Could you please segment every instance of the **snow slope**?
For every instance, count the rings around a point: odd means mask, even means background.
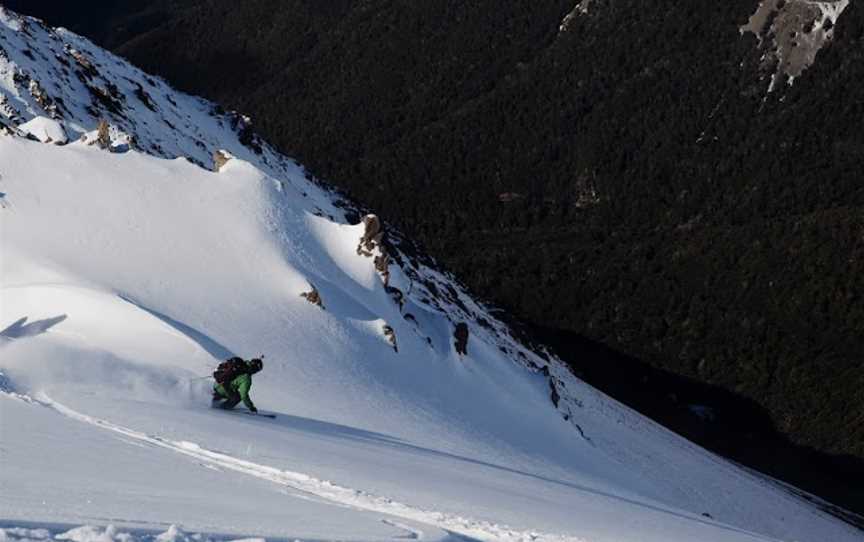
[[[367,230],[354,206],[252,135],[247,119],[176,91],[67,31],[50,29],[0,8],[0,281],[0,537],[45,540],[78,525],[119,525],[122,531],[89,527],[68,536],[105,540],[184,539],[172,525],[217,541],[237,537],[367,540],[426,539],[641,541],[862,540],[862,533],[811,506],[808,502],[683,440],[576,380],[556,359],[517,343],[506,327],[393,231],[368,246],[370,257],[357,247]],[[265,371],[255,377],[252,395],[260,409],[278,414],[274,420],[208,409],[208,376],[219,360],[234,354],[248,357],[265,353]],[[456,354],[454,328],[463,321],[471,331],[465,357]],[[300,296],[317,289],[323,308]],[[215,162],[217,150],[233,159]]]

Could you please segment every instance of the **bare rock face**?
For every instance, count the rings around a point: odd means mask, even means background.
[[[362,219],[365,229],[364,234],[361,238],[357,248],[358,255],[363,255],[371,258],[375,249],[381,246],[383,239],[384,233],[381,226],[380,220],[374,213],[366,216]]]
[[[28,89],[35,102],[53,119],[57,119],[61,117],[57,110],[57,107],[53,100],[37,81],[31,79],[28,86]]]
[[[364,233],[359,242],[357,249],[357,254],[362,256],[374,258],[373,262],[376,270],[381,276],[385,287],[389,285],[390,271],[389,273],[390,258],[384,241],[385,233],[382,227],[380,219],[375,214],[370,214],[363,217],[362,221],[364,225]]]
[[[469,337],[469,328],[465,322],[461,322],[456,325],[454,332],[454,336],[455,340],[454,345],[457,352],[460,356],[467,355],[467,345]]]
[[[398,353],[398,348],[396,336],[395,332],[391,326],[385,324],[383,327],[383,332],[386,337],[393,347],[394,351]]]
[[[226,151],[222,150],[218,150],[214,152],[214,161],[213,172],[219,172],[225,164],[226,164],[234,157]]]
[[[550,378],[549,382],[550,390],[550,398],[552,402],[555,405],[556,409],[559,405],[561,398],[556,386],[554,379]]]
[[[822,1],[800,0],[763,0],[746,25],[739,28],[742,34],[749,32],[754,34],[758,39],[760,48],[768,50],[763,59],[763,67],[773,72],[769,92],[774,90],[778,83],[786,82],[790,84],[805,70],[813,64],[819,51],[832,40],[835,26],[840,16],[849,4],[849,0],[830,0]]]
[[[234,112],[230,112],[230,122],[232,127],[239,136],[239,142],[257,154],[261,154],[263,151],[261,143],[257,135],[252,128],[252,121],[250,117]]]
[[[389,286],[389,281],[390,275],[389,268],[390,260],[389,255],[385,254],[375,256],[374,260],[374,264],[377,272],[381,275],[385,287]]]
[[[97,129],[97,137],[95,141],[99,148],[104,150],[108,150],[111,144],[111,140],[109,132],[109,125],[107,121],[103,119],[104,120],[100,120]]]
[[[324,308],[320,294],[316,288],[311,284],[312,289],[308,292],[304,292],[299,295],[311,303],[323,309]]]
[[[0,115],[6,118],[9,122],[16,123],[21,122],[22,118],[19,113],[9,102],[8,98],[4,95],[0,95]]]
[[[404,307],[405,301],[405,295],[400,289],[387,285],[385,281],[385,290],[394,302],[400,307],[400,311]]]

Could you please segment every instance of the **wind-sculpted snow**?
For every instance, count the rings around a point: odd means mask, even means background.
[[[0,519],[17,523],[138,526],[167,528],[172,522],[191,531],[310,538],[366,540],[426,539],[645,541],[857,540],[860,534],[797,497],[688,443],[582,383],[549,353],[520,344],[502,322],[383,221],[362,214],[352,203],[305,175],[303,169],[255,137],[243,117],[176,91],[70,33],[0,10],[0,183],[3,254],[0,260],[0,446],[4,464],[0,472]],[[265,355],[265,370],[254,378],[252,397],[274,420],[209,409],[209,374],[223,357]]]

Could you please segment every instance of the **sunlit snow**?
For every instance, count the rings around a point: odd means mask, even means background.
[[[177,91],[67,31],[53,31],[0,8],[0,124],[0,202],[0,541],[147,542],[220,542],[242,538],[330,540],[520,540],[647,541],[860,540],[860,533],[767,479],[742,469],[674,435],[579,381],[555,358],[520,344],[490,310],[391,232],[390,282],[386,287],[373,259],[356,250],[364,229],[351,202],[307,176],[303,168],[251,135],[244,118]],[[209,409],[209,375],[222,358],[265,354],[265,370],[254,377],[253,400],[275,419]],[[454,349],[454,327],[463,321],[471,331],[465,356]],[[300,296],[314,285],[324,302],[319,307]],[[233,157],[213,172],[213,156],[222,148]],[[396,334],[398,352],[383,333],[386,325]],[[70,139],[66,145],[51,135],[59,127]]]

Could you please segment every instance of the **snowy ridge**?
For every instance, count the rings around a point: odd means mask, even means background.
[[[0,6],[0,22],[5,28],[0,37],[0,84],[3,88],[0,111],[8,123],[19,124],[41,115],[59,121],[71,140],[95,129],[100,120],[108,121],[115,145],[133,136],[137,149],[166,158],[183,157],[209,168],[215,152],[222,148],[241,158],[258,158],[258,162],[284,174],[290,174],[296,166],[261,143],[250,129],[248,119],[236,113],[226,113],[214,104],[175,92],[161,79],[148,76],[114,55],[95,46],[87,40],[63,29],[51,30],[34,19],[21,17]]]
[[[178,92],[77,36],[0,8],[0,226],[4,242],[0,271],[0,443],[5,455],[0,484],[14,490],[0,494],[1,521],[163,527],[174,523],[189,531],[317,539],[396,540],[407,536],[426,539],[645,541],[858,540],[860,533],[809,505],[806,501],[687,442],[582,383],[548,353],[523,346],[493,314],[377,217],[366,215],[255,136],[247,118]],[[277,415],[275,421],[211,411],[206,378],[221,358],[266,353],[264,373],[255,377],[253,396],[258,406]],[[52,410],[24,397],[51,398]]]

